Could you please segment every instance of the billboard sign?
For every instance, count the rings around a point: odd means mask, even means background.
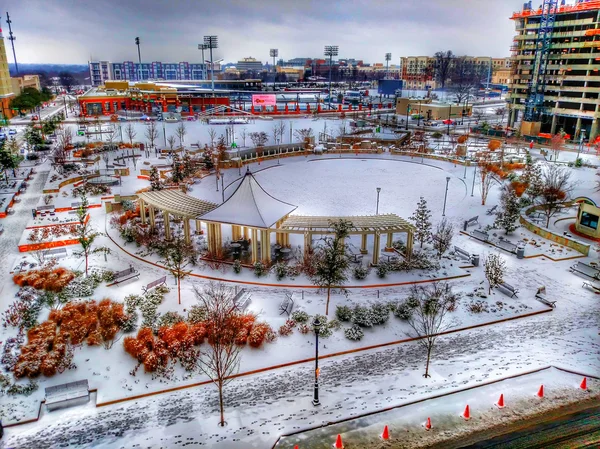
[[[276,95],[270,94],[253,94],[252,97],[252,105],[255,106],[275,106],[276,104]]]

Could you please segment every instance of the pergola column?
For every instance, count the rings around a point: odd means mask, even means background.
[[[361,246],[360,250],[361,254],[366,254],[368,253],[367,246],[367,234],[365,233],[364,232],[361,236]]]
[[[167,240],[171,240],[171,236],[170,223],[169,213],[167,211],[163,211],[164,223],[165,235],[165,239]]]
[[[208,251],[211,255],[215,255],[214,246],[215,239],[214,232],[214,228],[212,223],[207,223],[207,239]]]
[[[201,221],[197,219],[195,219],[196,234],[200,234],[201,230]]]
[[[414,237],[413,232],[412,230],[407,232],[406,253],[406,259],[410,261],[412,256]]]
[[[380,233],[379,231],[375,231],[374,237],[373,252],[373,256],[372,263],[373,265],[377,265],[379,261],[380,241]]]
[[[393,232],[392,234],[391,232],[387,234],[386,250],[391,250],[393,247]]]
[[[141,217],[141,221],[142,225],[145,225],[146,223],[146,214],[144,201],[141,199],[139,199],[140,213]]]
[[[308,254],[311,248],[312,242],[312,233],[308,232],[305,232],[304,235],[304,253],[305,255]]]
[[[181,218],[183,219],[184,237],[187,244],[188,242],[188,245],[191,241],[190,234],[190,225],[189,218],[185,217]]]
[[[270,230],[261,230],[261,257],[262,261],[269,263],[271,259],[270,236]]]
[[[283,242],[283,246],[290,246],[290,233],[282,233],[282,237],[284,244]]]
[[[247,226],[244,226],[243,229],[243,236],[245,240],[248,240],[250,236],[249,229]]]
[[[239,240],[242,234],[242,231],[240,226],[236,225],[232,225],[232,240],[235,241]]]
[[[214,224],[215,230],[215,246],[216,246],[215,250],[215,254],[219,257],[221,257],[222,253],[222,227],[220,223],[216,223]]]
[[[153,206],[149,205],[148,207],[149,209],[149,213],[150,223],[151,229],[155,230],[155,211]]]
[[[257,229],[251,228],[251,236],[252,234],[251,240],[252,258],[252,262],[255,263],[259,261],[258,246],[258,233]]]

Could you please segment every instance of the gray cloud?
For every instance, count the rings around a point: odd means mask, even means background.
[[[6,6],[13,21],[13,31],[17,37],[16,48],[19,62],[85,63],[89,58],[115,61],[138,60],[134,40],[137,35],[142,39],[142,60],[185,61],[198,62],[201,58],[197,45],[207,33],[219,35],[219,47],[214,56],[232,63],[245,56],[252,56],[264,61],[269,60],[269,48],[278,48],[282,58],[321,56],[325,45],[339,45],[341,57],[352,57],[370,62],[382,62],[386,52],[392,52],[394,64],[403,55],[429,55],[439,50],[450,49],[459,54],[502,56],[508,56],[515,25],[508,19],[513,10],[519,9],[524,0],[430,0],[426,2],[415,0],[270,0],[219,0],[9,0]]]

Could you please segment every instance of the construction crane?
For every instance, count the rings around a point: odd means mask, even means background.
[[[543,0],[538,35],[535,45],[535,56],[532,75],[528,88],[528,92],[526,101],[524,119],[529,122],[539,121],[543,111],[544,95],[546,84],[546,69],[550,53],[551,42],[555,21],[558,5],[558,0]]]

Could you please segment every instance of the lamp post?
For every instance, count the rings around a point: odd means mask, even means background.
[[[273,59],[274,81],[273,79],[273,88],[275,88],[276,71],[275,62],[276,57],[278,57],[278,49],[270,49],[270,57],[274,58]]]
[[[450,135],[450,131],[451,113],[451,102],[449,105],[449,111],[447,125],[447,134],[448,136]]]
[[[408,126],[409,114],[411,112],[410,101],[408,101],[407,104],[406,121],[405,131],[406,130],[408,130]]]
[[[477,161],[474,166],[474,172],[473,177],[472,188],[471,197],[475,196],[474,195],[474,189],[475,181],[477,166]]]
[[[386,71],[385,78],[388,79],[389,75],[389,62],[391,59],[392,54],[390,53],[386,53],[385,55],[386,67]]]
[[[376,210],[376,215],[378,215],[379,201],[379,199],[381,188],[379,187],[376,188],[377,193]]]
[[[312,403],[315,407],[320,405],[319,396],[319,388],[318,379],[319,375],[318,358],[318,340],[320,328],[322,323],[320,321],[317,316],[313,322],[313,327],[315,334],[316,341],[315,342],[315,379],[314,386],[313,399]]]
[[[421,111],[421,99],[419,99],[418,119],[417,128],[420,127]]]
[[[140,38],[138,37],[135,38],[135,43],[137,47],[138,52],[139,68],[139,74],[138,78],[141,82],[142,78],[142,64],[141,60],[140,43]]]
[[[583,142],[585,138],[585,129],[582,129],[580,133],[580,140],[577,153],[576,162],[580,158],[580,154],[582,150],[583,144]]]
[[[339,48],[336,44],[336,46],[325,46],[324,49],[324,55],[329,57],[329,87],[328,91],[329,101],[329,109],[331,109],[331,99],[332,95],[331,86],[332,78],[331,80],[332,74],[332,60],[333,56],[337,56]]]
[[[66,101],[66,95],[67,94],[63,95],[63,100],[65,112],[65,118],[68,118],[68,113]]]
[[[441,216],[445,217],[445,213],[447,197],[448,189],[449,182],[451,178],[450,177],[446,177],[446,187],[444,200],[443,211],[443,215]]]
[[[218,37],[214,35],[210,35],[208,36],[204,36],[204,47],[210,50],[211,72],[211,81],[212,97],[215,98],[214,77],[214,63],[212,50],[218,48]]]
[[[204,44],[198,44],[198,49],[202,51],[202,63],[204,67],[203,72],[203,78],[206,79],[207,77],[206,64],[204,54],[204,50],[208,49],[208,47]]]

